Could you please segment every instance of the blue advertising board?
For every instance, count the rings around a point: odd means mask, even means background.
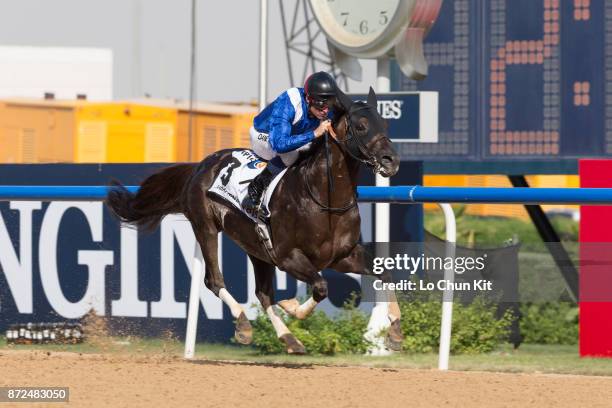
[[[0,333],[12,323],[78,320],[91,310],[96,314],[107,318],[111,332],[144,336],[156,336],[169,331],[180,337],[184,337],[190,276],[195,248],[195,238],[189,222],[181,215],[166,216],[158,229],[151,233],[145,233],[119,224],[102,202],[62,201],[47,202],[29,201],[0,202]],[[88,164],[78,165],[51,164],[47,165],[0,165],[0,185],[106,185],[113,178],[127,185],[138,185],[144,178],[168,164]],[[253,318],[258,311],[250,306],[258,303],[255,295],[254,279],[246,254],[234,243],[222,234],[220,238],[220,264],[228,290]],[[228,308],[206,288],[201,299],[197,339],[208,341],[226,341],[233,336],[234,325]],[[422,240],[421,206],[402,206],[394,210],[392,237],[403,240]],[[323,271],[329,282],[330,296],[318,309],[332,312],[346,300],[350,288],[360,289],[355,278],[331,271]],[[275,279],[276,300],[306,294],[306,286],[278,270]],[[371,241],[374,227],[373,204],[364,203],[360,205],[363,242]],[[420,163],[406,163],[400,166],[397,182],[416,184],[421,181]],[[372,185],[375,177],[364,169],[359,184]]]

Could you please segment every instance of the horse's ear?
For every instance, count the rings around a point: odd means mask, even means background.
[[[337,101],[340,108],[345,111],[348,111],[353,102],[352,102],[351,98],[347,96],[344,92],[338,88],[336,94],[337,92]]]
[[[376,108],[377,106],[377,100],[375,92],[371,86],[369,89],[369,93],[367,99],[367,104]]]

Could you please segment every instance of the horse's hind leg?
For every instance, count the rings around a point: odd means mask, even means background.
[[[278,338],[284,343],[289,354],[305,354],[305,348],[301,342],[291,333],[282,320],[276,313],[274,309],[274,296],[273,279],[275,271],[274,266],[249,255],[254,268],[256,284],[256,295],[267,314],[274,328]]]
[[[218,297],[229,307],[233,317],[237,320],[235,328],[235,338],[238,343],[247,345],[252,342],[252,327],[243,309],[225,287],[223,276],[220,271],[218,260],[218,232],[216,228],[205,226],[194,232],[200,245],[205,263],[205,277],[204,281],[207,288],[213,292]]]
[[[362,245],[357,244],[348,256],[331,265],[334,270],[345,273],[354,273],[364,275],[374,276],[380,279],[384,282],[392,282],[391,275],[387,272],[381,275],[374,274],[369,265],[372,265],[371,259],[371,255],[366,252]],[[385,290],[388,304],[388,317],[390,324],[386,340],[387,346],[392,350],[397,351],[401,350],[403,339],[400,322],[401,314],[395,291],[391,290]]]

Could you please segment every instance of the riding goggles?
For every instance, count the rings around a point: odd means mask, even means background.
[[[309,104],[317,109],[321,111],[326,111],[329,107],[330,99],[309,97],[308,100]]]

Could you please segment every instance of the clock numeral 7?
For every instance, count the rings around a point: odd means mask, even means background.
[[[389,19],[386,13],[388,12],[386,11],[381,11],[379,21],[380,25],[384,25],[388,23]]]
[[[343,23],[343,26],[346,26],[347,25],[349,13],[347,12],[342,12],[339,14],[343,17],[345,17],[345,19]]]

